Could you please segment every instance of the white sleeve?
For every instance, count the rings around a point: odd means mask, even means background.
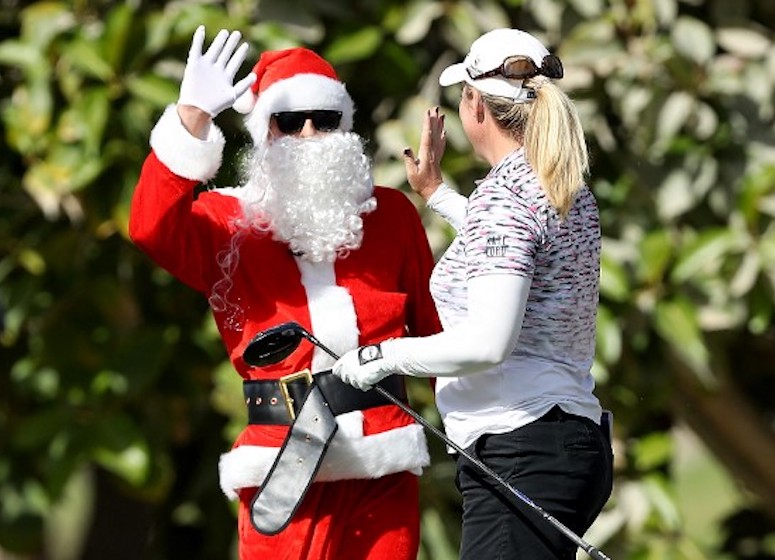
[[[523,321],[531,282],[530,278],[507,274],[491,274],[477,277],[468,281],[468,317],[457,325],[436,335],[418,338],[401,338],[383,342],[383,350],[388,361],[397,371],[406,375],[425,377],[459,376],[485,370],[502,363],[516,347]]]
[[[437,213],[443,218],[458,232],[463,223],[465,218],[468,199],[454,190],[444,183],[442,183],[427,201],[427,206]]]

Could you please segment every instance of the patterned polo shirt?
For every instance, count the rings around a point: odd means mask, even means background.
[[[601,238],[596,200],[586,185],[580,190],[568,215],[562,220],[550,203],[526,159],[522,148],[506,156],[480,183],[469,198],[465,220],[455,239],[435,267],[431,280],[431,288],[444,328],[454,326],[467,316],[467,279],[490,274],[512,274],[532,279],[522,328],[516,348],[503,364],[488,371],[463,377],[438,378],[437,383],[437,403],[449,435],[460,444],[468,445],[483,433],[501,433],[517,428],[539,417],[557,403],[568,412],[600,420],[600,405],[592,393],[594,381],[590,373],[594,355],[596,310],[598,306]]]

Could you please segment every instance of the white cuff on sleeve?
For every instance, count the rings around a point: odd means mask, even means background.
[[[458,232],[461,228],[465,218],[468,199],[454,190],[442,182],[436,190],[427,201],[427,206],[437,213],[443,218]]]
[[[216,174],[221,164],[225,139],[220,129],[213,122],[210,126],[206,140],[200,140],[189,133],[182,124],[177,113],[177,106],[173,104],[168,106],[155,126],[151,133],[150,144],[159,160],[178,176],[204,183],[213,178]]]

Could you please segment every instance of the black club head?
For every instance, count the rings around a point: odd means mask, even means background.
[[[262,367],[280,362],[294,352],[304,337],[304,329],[298,323],[290,322],[272,327],[257,334],[248,344],[243,354],[244,361],[249,365]]]

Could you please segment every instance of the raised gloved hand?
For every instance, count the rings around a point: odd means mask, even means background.
[[[364,391],[371,389],[374,385],[387,376],[395,372],[390,361],[382,350],[390,352],[390,340],[384,343],[364,346],[346,353],[334,364],[332,372],[343,381],[355,387]]]
[[[199,26],[194,34],[180,90],[179,105],[189,105],[199,108],[214,117],[224,110],[231,107],[239,96],[249,89],[256,79],[256,75],[252,72],[235,84],[235,76],[245,59],[249,44],[244,43],[234,51],[242,35],[237,31],[229,32],[223,29],[219,32],[206,52],[202,54],[205,32],[204,26]]]

